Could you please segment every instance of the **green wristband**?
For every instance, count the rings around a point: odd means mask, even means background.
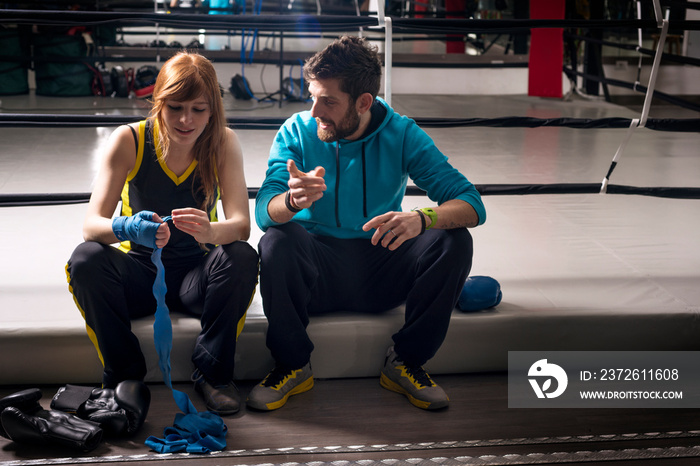
[[[433,227],[437,222],[437,213],[434,209],[430,208],[420,208],[422,209],[418,209],[425,214],[430,220],[430,224],[426,226],[426,230],[427,230]]]

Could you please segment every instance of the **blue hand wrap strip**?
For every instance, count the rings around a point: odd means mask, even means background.
[[[157,271],[153,287],[153,293],[157,303],[154,326],[154,341],[159,360],[159,364],[165,384],[172,390],[174,400],[182,413],[176,414],[174,427],[169,427],[164,430],[165,438],[161,439],[151,436],[146,439],[145,444],[155,451],[161,453],[183,452],[194,453],[207,453],[211,451],[222,451],[226,446],[226,437],[227,427],[219,416],[210,412],[198,412],[187,395],[180,391],[173,389],[170,372],[170,355],[172,347],[172,324],[165,298],[167,289],[161,255],[163,249],[155,248],[150,259],[156,267]],[[171,217],[164,217],[162,221],[167,222]]]
[[[157,303],[154,326],[154,340],[159,359],[159,365],[165,384],[172,389],[174,398],[180,410],[187,414],[198,412],[189,399],[186,394],[172,388],[171,378],[170,355],[172,344],[172,324],[169,314],[169,310],[165,301],[165,296],[167,291],[167,287],[165,283],[164,270],[161,258],[162,249],[158,248],[153,251],[151,258],[157,270],[156,278],[153,287],[153,293]]]

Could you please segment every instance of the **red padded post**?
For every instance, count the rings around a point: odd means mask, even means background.
[[[562,98],[563,41],[563,28],[532,28],[531,33],[528,82],[528,95],[533,96]],[[530,0],[530,19],[564,19],[565,11],[565,0]]]
[[[466,0],[445,0],[446,18],[464,18],[466,10]],[[453,53],[464,54],[466,50],[466,43],[462,40],[463,36],[459,35],[447,35],[448,41],[446,44],[446,53]],[[448,40],[453,37],[455,40]]]

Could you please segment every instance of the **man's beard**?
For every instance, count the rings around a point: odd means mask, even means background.
[[[319,125],[317,132],[319,139],[325,142],[334,142],[348,137],[354,134],[358,130],[360,123],[360,117],[355,110],[354,105],[351,105],[346,113],[338,124],[333,123],[332,128],[324,130]],[[317,118],[317,123],[323,120]]]

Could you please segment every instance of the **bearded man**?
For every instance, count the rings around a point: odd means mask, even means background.
[[[468,229],[484,223],[487,214],[478,192],[463,174],[452,167],[427,134],[409,118],[397,114],[379,95],[382,67],[376,48],[363,38],[344,36],[313,56],[304,64],[304,74],[313,103],[311,109],[291,116],[278,131],[270,152],[266,177],[258,193],[255,208],[256,221],[264,233],[258,247],[261,260],[260,289],[268,325],[266,342],[276,364],[266,378],[249,392],[247,406],[268,411],[282,407],[290,396],[312,389],[314,382],[310,359],[314,346],[306,331],[310,316],[338,311],[381,313],[405,303],[406,323],[392,336],[393,345],[387,349],[380,377],[381,386],[406,396],[413,405],[427,410],[448,407],[449,398],[421,367],[436,354],[445,337],[452,313],[472,264],[472,240]],[[404,212],[401,207],[409,177],[437,206]]]

